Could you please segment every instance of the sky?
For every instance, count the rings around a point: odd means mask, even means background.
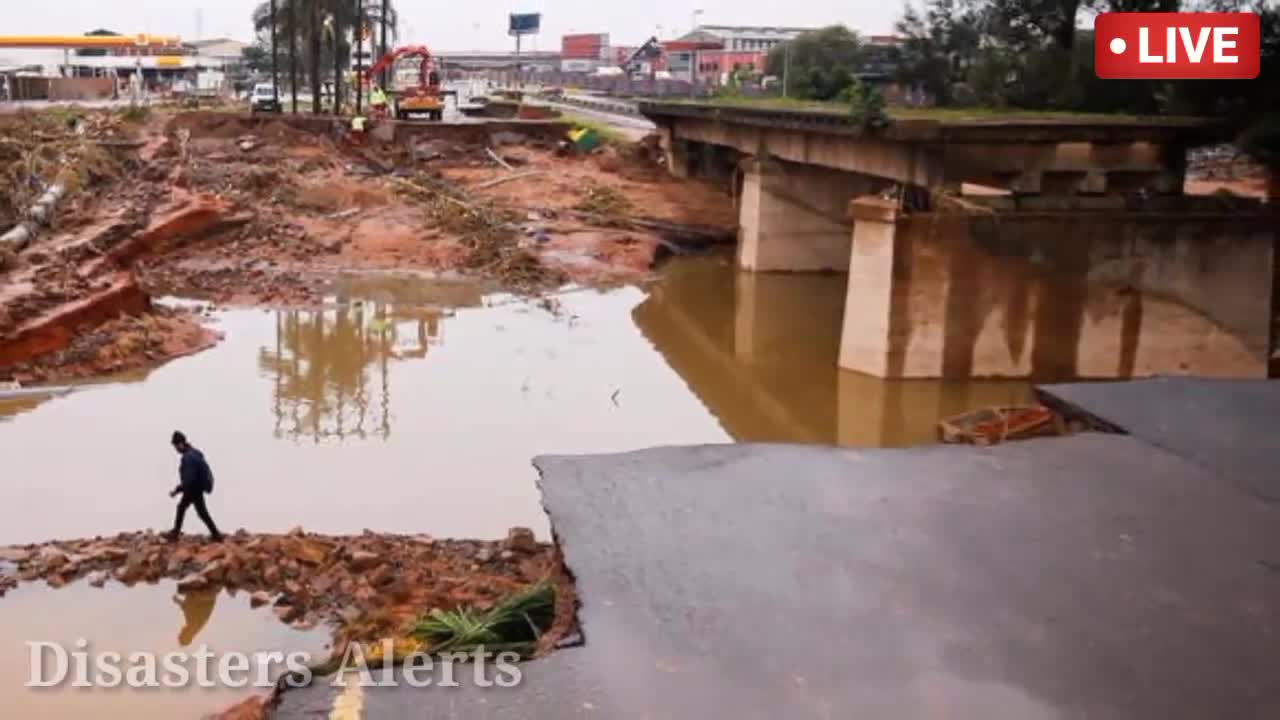
[[[868,34],[887,33],[902,10],[902,0],[805,0],[795,7],[775,0],[647,0],[643,2],[625,3],[596,0],[471,0],[457,4],[427,0],[393,0],[402,13],[401,39],[405,42],[421,43],[438,50],[501,50],[514,46],[505,33],[508,12],[542,12],[542,33],[525,44],[528,49],[558,49],[560,35],[571,32],[608,32],[614,45],[636,45],[655,33],[664,38],[687,32],[693,23],[693,11],[700,8],[699,24],[818,26],[839,23]],[[258,0],[41,0],[36,2],[5,1],[3,34],[76,34],[103,27],[125,34],[145,33],[181,36],[185,40],[197,39],[197,16],[202,38],[229,37],[249,42],[253,37],[250,16]],[[0,49],[1,55],[14,56],[13,50]]]

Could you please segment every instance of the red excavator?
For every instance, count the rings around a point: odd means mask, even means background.
[[[394,97],[392,110],[397,119],[407,119],[416,114],[425,114],[429,120],[442,120],[445,105],[444,97],[448,92],[442,92],[440,84],[440,74],[435,67],[432,54],[426,46],[404,46],[387,53],[366,71],[366,80],[373,86],[375,76],[385,69],[391,69],[391,88],[383,88]],[[419,59],[416,84],[399,85],[399,69],[408,69],[399,61]],[[388,112],[384,105],[382,109],[374,108],[375,112]]]

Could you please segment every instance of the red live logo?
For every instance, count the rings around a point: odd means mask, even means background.
[[[1254,13],[1103,13],[1097,17],[1095,25],[1095,65],[1097,76],[1104,79],[1254,79],[1260,73],[1260,18]]]

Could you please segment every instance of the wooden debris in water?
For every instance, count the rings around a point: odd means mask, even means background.
[[[946,443],[965,443],[984,446],[991,445],[1010,440],[1021,440],[1035,437],[1063,435],[1067,433],[1067,427],[1063,418],[1040,403],[1031,405],[990,407],[943,419],[938,424],[940,440]]]

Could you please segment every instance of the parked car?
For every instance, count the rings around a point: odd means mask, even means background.
[[[250,99],[250,109],[252,113],[263,112],[272,112],[277,113],[281,112],[281,105],[272,84],[268,83],[255,84]]]

